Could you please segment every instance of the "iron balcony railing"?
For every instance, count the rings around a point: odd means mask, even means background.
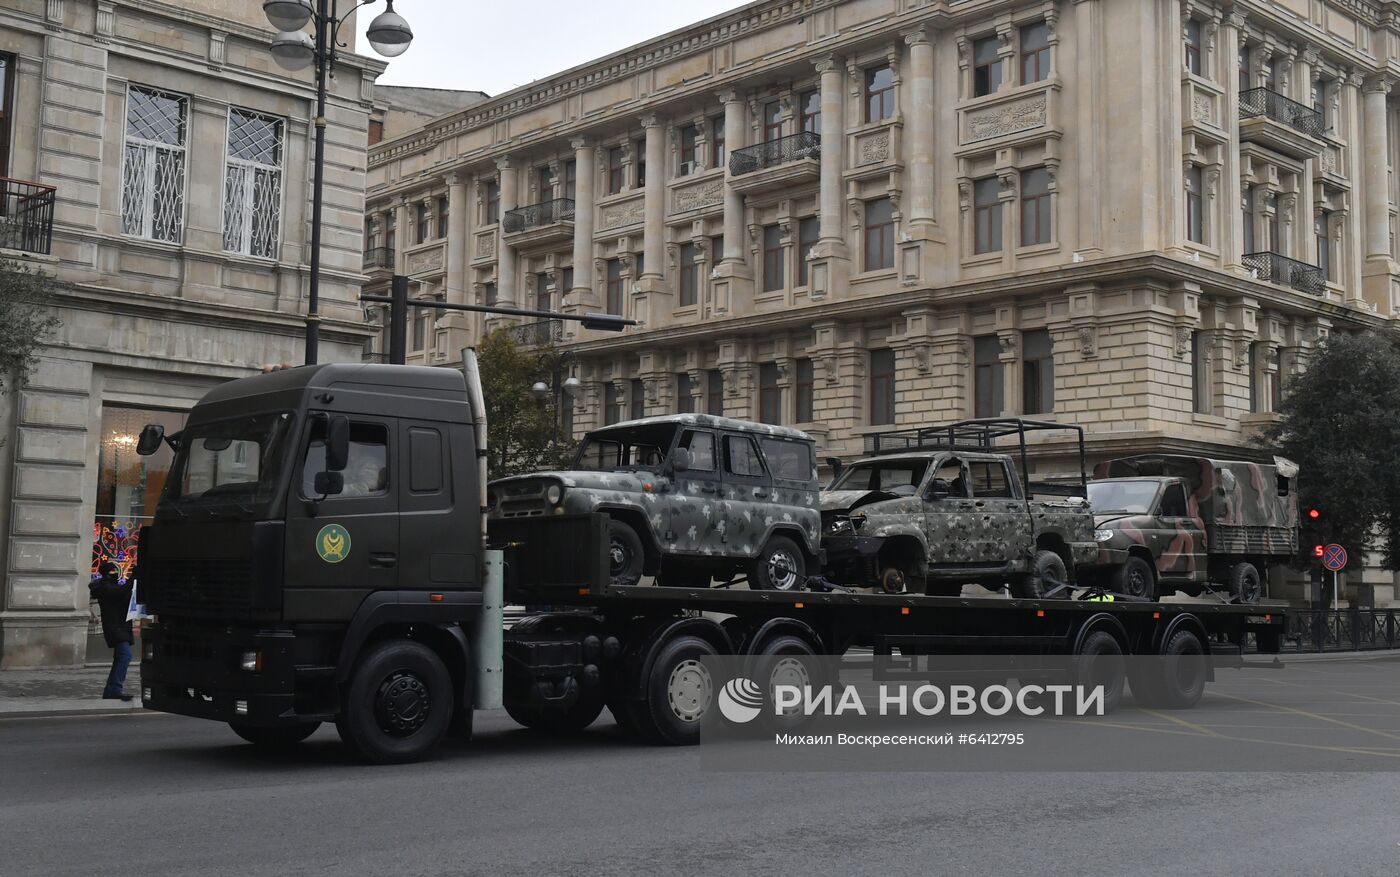
[[[378,269],[390,269],[394,268],[395,254],[393,249],[386,247],[375,247],[365,250],[363,260],[363,270]]]
[[[51,252],[55,194],[56,187],[0,176],[0,248],[47,255]]]
[[[1322,114],[1310,107],[1292,100],[1268,88],[1261,87],[1240,91],[1240,119],[1265,117],[1289,126],[1302,133],[1320,139],[1324,132],[1324,120]]]
[[[548,346],[562,339],[562,321],[551,319],[524,323],[511,327],[512,336],[517,345],[528,347],[543,347]]]
[[[815,159],[820,157],[820,136],[814,132],[802,132],[794,135],[774,139],[757,145],[734,150],[730,157],[729,170],[732,175],[736,176],[809,158]]]
[[[513,233],[573,220],[575,215],[575,202],[571,199],[556,199],[509,210],[504,215],[504,232]]]
[[[1251,271],[1256,279],[1290,287],[1301,292],[1312,295],[1323,295],[1327,283],[1320,267],[1295,260],[1273,252],[1256,252],[1242,255],[1242,264]]]

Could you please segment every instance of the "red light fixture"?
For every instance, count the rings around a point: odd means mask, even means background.
[[[1310,508],[1307,513],[1307,515],[1310,519],[1315,520],[1321,517],[1320,511],[1316,508]]]

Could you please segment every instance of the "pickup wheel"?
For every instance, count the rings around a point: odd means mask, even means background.
[[[713,676],[701,659],[718,654],[711,644],[696,636],[682,635],[664,645],[653,663],[646,687],[647,697],[642,705],[659,741],[671,745],[693,745],[699,742],[701,720],[713,704],[717,693]]]
[[[1063,559],[1055,551],[1041,550],[1036,553],[1032,560],[1030,572],[1022,579],[1017,596],[1030,599],[1043,598],[1047,594],[1068,583],[1068,576]],[[1056,593],[1063,595],[1063,590]]]
[[[806,581],[805,556],[795,543],[783,536],[772,536],[753,563],[749,577],[750,587],[756,590],[793,591],[804,590]]]
[[[427,754],[440,742],[448,728],[454,712],[454,693],[450,675],[437,655],[423,644],[408,640],[388,640],[371,646],[358,661],[346,689],[341,712],[335,723],[344,743],[360,758],[375,763],[399,763],[415,761]]]
[[[611,586],[629,586],[637,584],[642,575],[645,556],[641,539],[629,524],[609,517],[608,527],[609,545],[609,576]]]
[[[1130,556],[1125,564],[1113,574],[1113,589],[1119,593],[1151,600],[1156,598],[1156,577],[1152,565],[1139,556]]]
[[[265,726],[256,726],[230,722],[230,728],[242,739],[262,749],[273,750],[290,749],[311,736],[320,726],[320,722],[269,727]]]
[[[1258,603],[1262,595],[1262,586],[1261,577],[1256,567],[1252,564],[1245,562],[1235,564],[1231,568],[1229,578],[1229,591],[1232,597],[1236,602],[1248,604]]]

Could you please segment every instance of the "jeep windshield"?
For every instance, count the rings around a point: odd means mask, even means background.
[[[677,424],[665,423],[594,431],[586,436],[573,462],[573,470],[616,470],[661,467],[673,443],[678,428]]]
[[[830,486],[828,490],[876,490],[903,495],[913,495],[922,482],[929,464],[929,460],[877,460],[856,463],[844,469],[840,475]]]
[[[1100,514],[1119,512],[1130,514],[1148,514],[1159,489],[1159,483],[1155,481],[1102,481],[1088,483],[1088,500],[1093,511]]]
[[[163,502],[172,504],[176,511],[186,515],[191,509],[205,509],[213,516],[254,515],[274,497],[291,437],[292,416],[291,412],[270,412],[188,425],[179,436],[180,447],[167,480]]]

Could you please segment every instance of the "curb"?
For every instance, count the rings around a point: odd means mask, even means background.
[[[53,699],[48,703],[38,703],[17,705],[13,703],[0,703],[0,721],[12,719],[45,718],[83,716],[115,716],[146,713],[140,701],[136,700],[122,705]]]

